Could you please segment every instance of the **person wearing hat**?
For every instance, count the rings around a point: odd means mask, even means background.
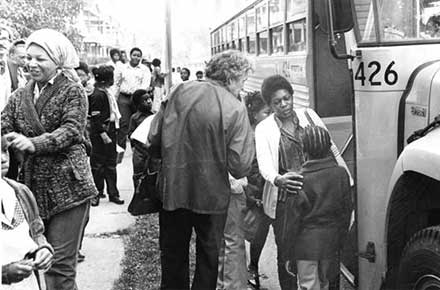
[[[287,250],[285,241],[286,209],[286,201],[289,196],[297,193],[303,186],[302,177],[299,173],[304,160],[302,137],[304,133],[304,127],[310,125],[325,126],[317,114],[310,108],[293,109],[293,88],[287,79],[280,75],[274,75],[264,79],[261,90],[261,94],[266,102],[271,108],[272,114],[256,126],[255,136],[256,146],[256,153],[260,172],[265,180],[263,195],[263,208],[266,215],[273,220],[272,224],[274,231],[277,253],[278,273],[280,285],[282,290],[296,289],[297,285],[295,277],[289,274],[285,267]],[[331,151],[336,161],[348,171],[346,165],[337,148],[332,142]]]
[[[119,198],[119,192],[117,188],[117,173],[116,169],[117,161],[117,153],[116,146],[117,142],[116,135],[116,130],[118,127],[118,122],[120,115],[118,114],[117,105],[112,95],[108,93],[108,88],[113,85],[114,68],[110,66],[103,65],[92,70],[95,81],[95,88],[93,92],[89,97],[90,137],[92,144],[92,148],[90,161],[93,175],[96,187],[99,193],[99,197],[95,198],[92,203],[92,207],[99,205],[99,198],[105,196],[103,192],[104,188],[104,180],[107,185],[107,191],[110,202],[117,204],[122,204],[125,202]]]
[[[9,99],[1,114],[2,132],[12,147],[23,153],[25,157],[19,178],[34,193],[40,214],[46,228],[45,236],[54,249],[54,264],[45,274],[47,289],[51,290],[78,289],[75,282],[78,251],[82,229],[90,207],[90,200],[97,195],[84,143],[84,134],[87,117],[87,98],[74,68],[79,66],[79,59],[73,45],[63,34],[51,29],[41,29],[32,33],[27,40],[26,51],[31,79],[24,88],[18,88]]]

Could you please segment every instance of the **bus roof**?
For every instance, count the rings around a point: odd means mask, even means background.
[[[241,15],[246,11],[254,7],[265,0],[257,0],[246,6],[237,13],[232,16],[225,21],[224,21],[219,25],[218,25],[213,29],[211,30],[210,34],[214,33],[226,24],[237,18],[237,17]]]

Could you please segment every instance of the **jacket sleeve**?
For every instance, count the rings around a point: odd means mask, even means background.
[[[339,151],[339,150],[332,140],[331,141],[331,152],[339,166],[343,167],[346,171],[349,177],[350,185],[352,186],[354,185],[354,181],[346,164]],[[314,121],[316,126],[319,126],[324,128],[328,130],[327,128],[320,117],[319,117],[315,111],[311,109],[306,109],[309,114],[312,120]]]
[[[105,96],[105,101],[107,101],[107,96],[103,95],[103,93],[99,92],[90,96],[90,106],[89,110],[91,118],[91,131],[96,134],[100,134],[101,133],[106,132],[104,122],[105,124],[105,119],[103,116],[102,112],[102,108],[106,105],[104,102],[104,98]]]
[[[279,174],[274,166],[272,156],[269,145],[269,140],[271,137],[266,131],[262,123],[260,123],[256,128],[255,134],[256,148],[256,153],[259,169],[261,174],[265,180],[273,184],[274,184],[275,179]]]
[[[341,247],[343,244],[349,229],[352,210],[351,194],[350,190],[349,177],[347,173],[341,170],[341,179],[340,177],[341,183],[341,197],[340,212],[339,217],[340,215],[340,221],[339,236],[341,240]]]
[[[65,92],[66,96],[62,96],[66,99],[62,108],[55,108],[63,111],[62,114],[61,125],[54,131],[45,133],[36,137],[30,138],[35,147],[35,154],[41,154],[57,152],[69,147],[74,144],[81,144],[83,141],[83,133],[85,129],[88,109],[87,96],[86,98],[85,91],[78,85],[74,85]]]
[[[248,175],[250,171],[255,154],[253,132],[244,105],[240,104],[236,120],[231,121],[230,129],[226,132],[230,132],[227,147],[227,168],[230,173],[235,179],[239,179]]]
[[[8,133],[15,131],[15,123],[16,117],[15,119],[16,109],[16,104],[17,92],[16,92],[9,98],[7,103],[5,107],[3,109],[1,113],[1,131],[2,135]]]

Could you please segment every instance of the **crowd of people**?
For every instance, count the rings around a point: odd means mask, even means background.
[[[231,50],[215,55],[206,65],[205,71],[197,71],[195,80],[190,81],[191,71],[187,68],[178,68],[170,74],[174,83],[169,92],[165,89],[165,76],[159,58],[145,65],[142,50],[136,47],[127,52],[112,48],[108,63],[91,68],[79,59],[71,42],[59,32],[47,28],[32,33],[27,39],[12,42],[1,74],[2,84],[1,142],[2,154],[1,202],[2,268],[2,285],[8,289],[38,289],[42,278],[49,290],[76,289],[76,265],[85,258],[80,252],[84,231],[89,219],[90,206],[99,206],[100,199],[105,198],[104,187],[110,202],[119,205],[124,203],[119,194],[117,182],[117,166],[129,143],[133,154],[133,186],[138,188],[151,159],[161,160],[157,191],[161,206],[159,212],[161,276],[161,289],[260,289],[259,260],[271,224],[274,231],[277,253],[278,279],[282,290],[303,289],[330,289],[338,277],[339,254],[348,228],[351,209],[351,177],[345,163],[320,117],[311,109],[293,109],[294,91],[289,81],[279,74],[265,78],[260,91],[242,96],[244,83],[252,72],[251,62],[240,52]],[[196,265],[191,287],[189,273],[189,248],[193,230],[196,236]],[[151,123],[144,142],[129,137],[148,119]],[[250,242],[250,262],[247,266],[245,239]]]

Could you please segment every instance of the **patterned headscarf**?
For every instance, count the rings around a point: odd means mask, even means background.
[[[65,76],[73,81],[78,82],[80,81],[78,75],[74,69],[79,66],[79,58],[72,43],[61,33],[51,29],[41,29],[34,32],[28,37],[26,47],[27,48],[32,44],[36,44],[44,49],[54,63],[55,63]]]

